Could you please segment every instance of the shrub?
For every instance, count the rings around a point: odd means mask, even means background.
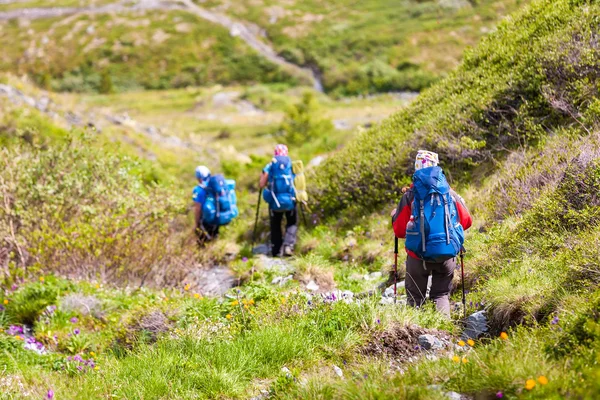
[[[186,273],[184,265],[193,265],[194,249],[191,236],[182,234],[177,219],[184,219],[187,212],[183,195],[169,185],[146,185],[143,180],[141,164],[136,160],[123,156],[87,135],[65,135],[65,142],[51,142],[46,150],[19,144],[2,150],[0,174],[5,205],[0,211],[0,232],[11,240],[2,244],[9,268],[4,271],[4,278],[20,276],[36,270],[53,271],[66,275],[92,278],[96,277],[115,282],[157,283],[176,282]],[[168,274],[164,268],[174,269]]]

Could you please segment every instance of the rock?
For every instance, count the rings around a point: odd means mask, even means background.
[[[466,323],[466,327],[461,337],[463,340],[474,339],[478,338],[488,331],[488,327],[486,314],[485,310],[484,310],[473,313],[467,319]]]
[[[436,350],[441,349],[443,348],[443,344],[438,338],[433,335],[429,334],[423,334],[425,335],[420,335],[418,338],[418,342],[421,347],[422,348],[426,350]]]
[[[334,371],[338,377],[343,378],[343,371],[338,366],[334,365],[333,367]]]
[[[293,376],[291,372],[287,367],[283,367],[281,370],[281,372],[285,374],[286,378],[291,379]]]
[[[317,156],[315,157],[308,162],[307,168],[310,168],[317,167],[324,161],[326,157],[324,156]]]
[[[287,282],[293,279],[293,275],[291,274],[285,277],[281,277],[281,276],[274,278],[272,282],[271,283],[275,285],[275,284],[279,284],[281,286],[285,285]]]
[[[318,291],[320,288],[318,284],[313,280],[312,280],[306,285],[306,289],[312,291]]]
[[[67,313],[77,313],[81,315],[91,315],[96,318],[101,318],[103,314],[102,309],[102,304],[100,300],[94,296],[88,296],[77,293],[67,295],[60,300],[60,304],[59,306],[61,310]]]
[[[262,244],[260,245],[255,247],[252,251],[253,254],[263,254],[265,255],[269,253],[270,248],[266,244]]]
[[[386,297],[392,297],[393,299],[394,293],[394,283],[387,288],[385,290],[383,296]],[[405,287],[405,281],[398,281],[397,284],[397,293],[402,289]]]
[[[369,281],[381,279],[382,275],[383,274],[379,271],[375,271],[377,272],[373,272],[364,276],[364,279]]]
[[[462,397],[459,393],[451,391],[445,393],[446,398],[453,400],[461,400],[462,398]]]

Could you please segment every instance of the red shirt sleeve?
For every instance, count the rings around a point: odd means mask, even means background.
[[[399,204],[395,215],[392,220],[392,224],[394,232],[397,238],[406,238],[406,227],[411,215],[412,211],[411,207],[412,199],[412,191],[409,190],[404,194]]]

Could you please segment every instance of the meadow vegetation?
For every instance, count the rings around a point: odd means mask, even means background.
[[[187,208],[189,174],[172,178],[178,160],[182,171],[196,160],[177,157],[177,151],[152,144],[166,154],[153,163],[136,157],[121,141],[126,127],[97,133],[65,130],[38,112],[4,107],[0,113],[1,162],[0,261],[3,277],[0,299],[0,399],[43,398],[51,390],[59,398],[275,398],[339,399],[354,398],[440,399],[450,390],[475,398],[598,398],[600,350],[600,296],[599,211],[600,170],[598,44],[598,3],[584,0],[537,0],[504,22],[474,50],[469,51],[458,69],[423,93],[414,103],[356,138],[342,133],[327,160],[311,173],[311,209],[302,221],[296,256],[283,262],[253,255],[249,245],[254,215],[256,172],[268,158],[265,151],[244,162],[221,162],[221,168],[239,180],[241,217],[199,253],[191,241]],[[459,290],[453,293],[452,320],[446,320],[429,305],[420,310],[404,307],[402,287],[396,306],[381,294],[392,282],[392,240],[388,214],[408,180],[413,152],[422,146],[438,152],[447,172],[477,219],[468,237],[466,265],[467,313],[486,310],[490,332],[474,341],[461,341],[462,315]],[[241,127],[220,140],[266,148],[287,134],[302,158],[322,153],[321,137],[310,129],[333,109],[354,107],[299,93],[290,103],[286,90],[256,88],[243,92],[242,99],[279,113],[268,135],[244,142]],[[140,93],[84,97],[85,103],[120,108],[134,98],[136,117],[149,118],[169,102],[172,106],[155,119],[213,98],[213,92],[175,91],[142,103]],[[205,296],[193,272],[216,263],[228,265],[237,285],[219,297]],[[439,352],[426,352],[416,345],[416,337],[425,331],[446,339],[451,345]],[[258,243],[267,240],[266,212],[263,207]],[[317,98],[323,108],[305,115]]]

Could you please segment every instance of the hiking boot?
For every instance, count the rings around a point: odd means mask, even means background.
[[[289,257],[293,255],[293,252],[291,246],[287,245],[284,245],[282,253],[284,257]]]

